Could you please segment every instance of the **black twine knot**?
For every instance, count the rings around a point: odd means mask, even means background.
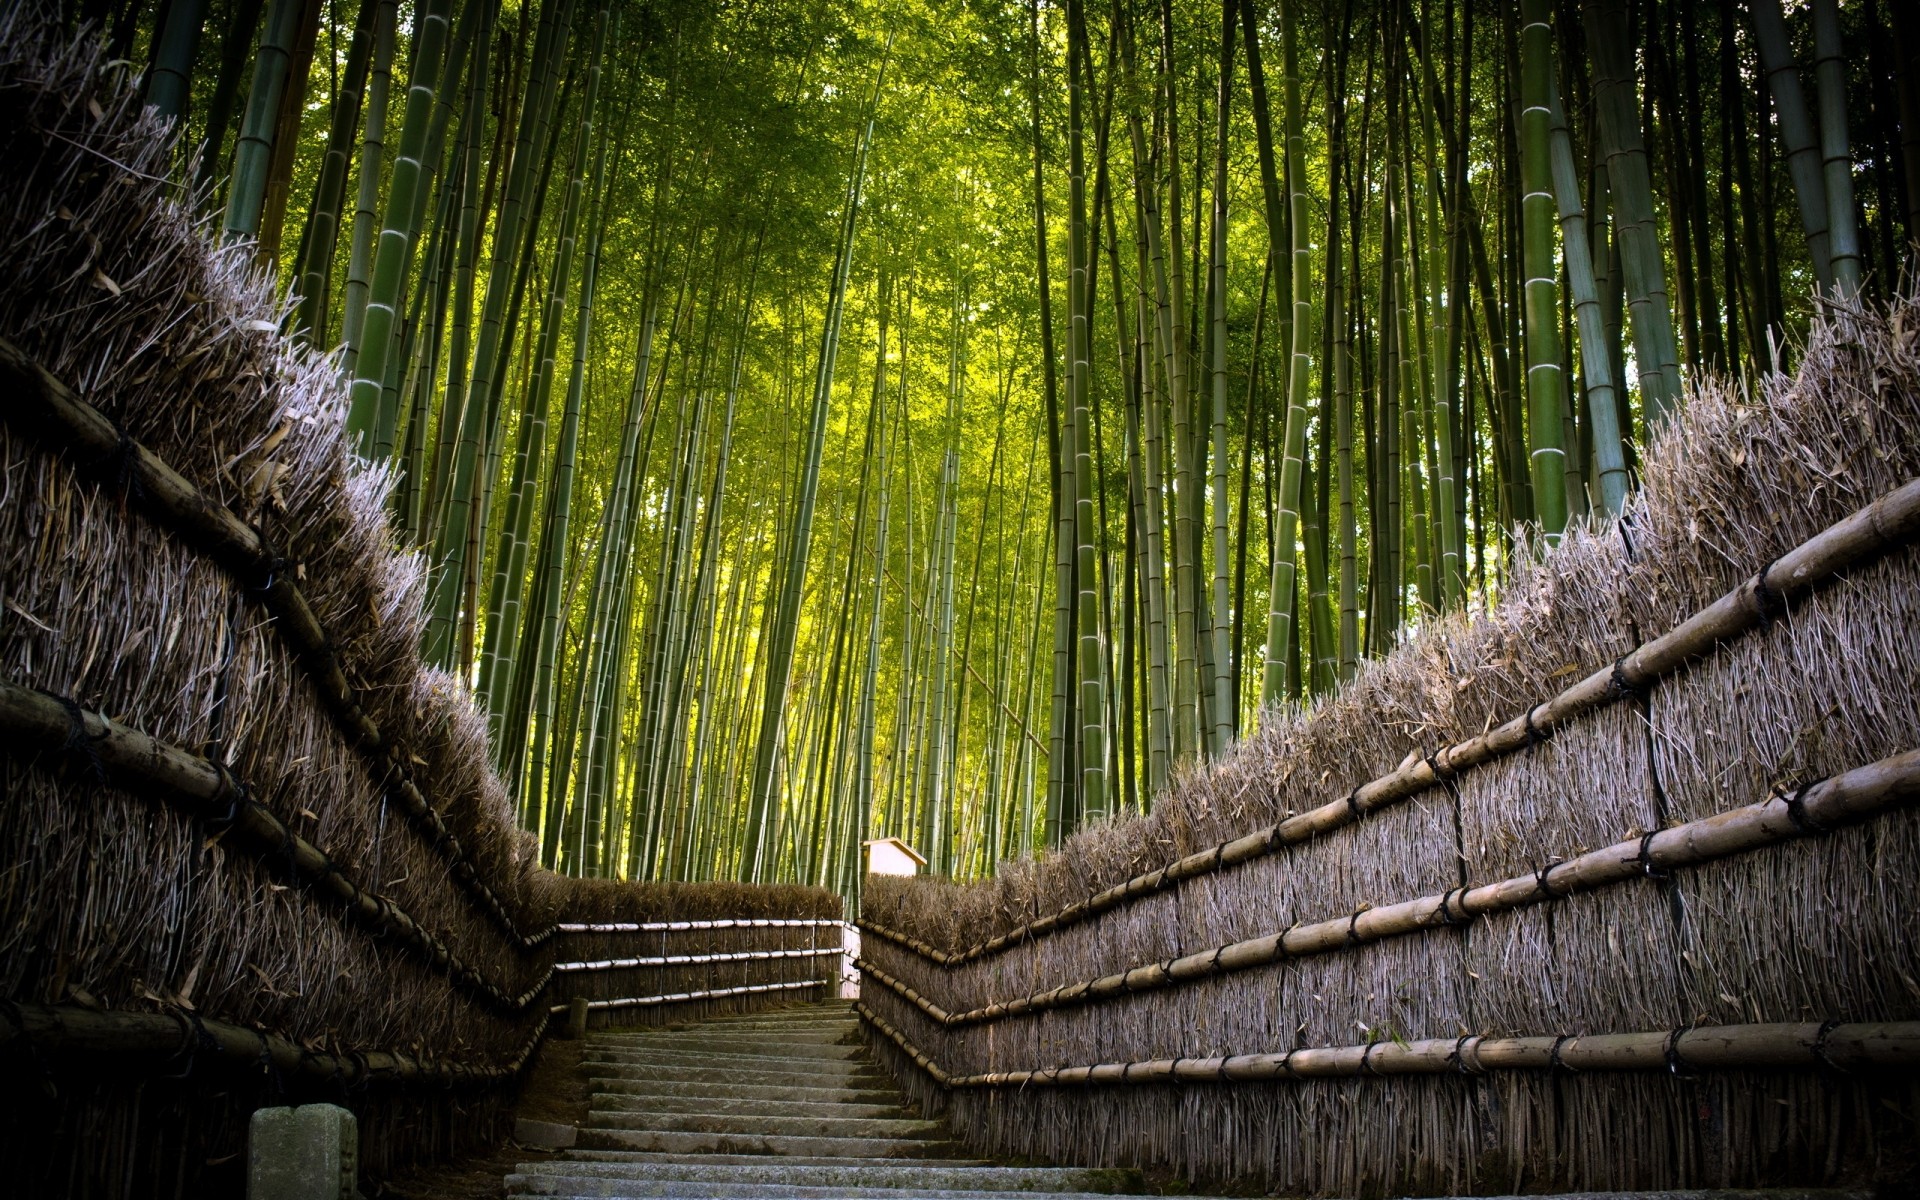
[[[137,499],[144,496],[144,490],[137,468],[139,446],[137,442],[116,423],[113,427],[116,437],[115,449],[109,457],[109,467],[115,485],[125,497]]]
[[[1460,1036],[1445,1060],[1462,1075],[1476,1075],[1482,1073],[1476,1066],[1469,1066],[1466,1056],[1466,1051],[1469,1043],[1474,1043],[1477,1050],[1478,1036],[1468,1034]]]
[[[1827,1043],[1831,1035],[1841,1024],[1839,1020],[1830,1018],[1822,1023],[1817,1032],[1811,1051],[1820,1064],[1827,1069],[1838,1074],[1847,1074],[1846,1069],[1835,1064],[1827,1052]]]
[[[1663,881],[1669,878],[1669,872],[1657,866],[1652,857],[1652,842],[1658,831],[1647,831],[1641,838],[1635,860],[1638,864],[1644,876],[1650,880]]]
[[[1551,1069],[1564,1071],[1571,1073],[1578,1073],[1577,1069],[1567,1064],[1562,1057],[1562,1051],[1566,1043],[1572,1039],[1572,1035],[1560,1035],[1555,1040],[1550,1052],[1549,1060]]]
[[[249,590],[262,593],[271,591],[274,587],[279,574],[289,566],[288,561],[283,557],[276,554],[271,554],[261,557],[256,566],[263,580],[257,584],[249,585]]]
[[[1778,558],[1776,558],[1768,561],[1754,576],[1751,587],[1759,617],[1763,623],[1773,621],[1788,614],[1785,594],[1770,584],[1767,577]]]
[[[89,770],[97,783],[107,783],[107,775],[105,766],[94,747],[96,743],[106,740],[110,733],[104,726],[99,734],[92,734],[87,730],[85,713],[73,698],[43,692],[55,701],[66,711],[69,724],[62,751],[80,756],[86,760]]]
[[[1360,942],[1357,932],[1357,922],[1361,915],[1368,910],[1363,907],[1355,911],[1350,918],[1345,938],[1345,945],[1350,947]]]
[[[1442,926],[1453,927],[1463,926],[1469,922],[1463,908],[1462,914],[1456,915],[1453,910],[1453,903],[1456,897],[1463,899],[1469,889],[1464,885],[1450,890],[1443,894],[1438,911]]]
[[[1358,796],[1360,788],[1356,787],[1344,798],[1350,820],[1357,821],[1364,815],[1364,810],[1361,805]]]
[[[1363,1052],[1361,1062],[1361,1073],[1378,1078],[1381,1073],[1371,1064],[1371,1057],[1374,1051],[1385,1043],[1377,1040],[1368,1043]]]
[[[1679,1044],[1681,1037],[1689,1031],[1690,1026],[1681,1026],[1671,1031],[1665,1039],[1664,1056],[1670,1074],[1677,1077],[1688,1077],[1694,1074],[1681,1055]]]
[[[1535,870],[1536,884],[1540,891],[1550,898],[1558,898],[1561,894],[1554,891],[1551,882],[1551,872],[1564,864],[1563,860],[1556,859]]]
[[[1803,835],[1818,836],[1831,832],[1831,827],[1811,815],[1807,810],[1805,801],[1806,795],[1813,784],[1802,784],[1789,797],[1783,795],[1779,798],[1785,799],[1787,815],[1798,831]]]
[[[1628,656],[1623,655],[1615,660],[1612,666],[1608,686],[1609,693],[1615,698],[1631,698],[1644,701],[1651,686],[1649,681],[1634,682],[1628,674],[1625,666]]]
[[[1534,718],[1535,708],[1529,707],[1524,714],[1524,722],[1526,745],[1530,748],[1546,742],[1551,736],[1551,732],[1542,732],[1536,724]]]

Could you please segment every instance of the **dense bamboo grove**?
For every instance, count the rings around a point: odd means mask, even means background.
[[[1268,708],[1311,703],[1435,612],[1488,604],[1523,557],[1622,507],[1640,447],[1702,370],[1748,377],[1788,358],[1813,305],[1887,292],[1920,226],[1920,21],[1886,0],[1688,4],[1673,0],[1184,0],[723,4],[707,0],[84,0],[69,19],[108,39],[159,113],[182,122],[179,180],[205,189],[210,228],[289,289],[288,329],[337,357],[347,422],[365,456],[391,465],[393,534],[429,564],[428,655],[468,677],[492,724],[496,759],[550,865],[578,875],[798,880],[855,890],[862,837],[900,834],[949,874],[976,876],[1116,813],[1145,810],[1175,771],[1228,753]]]

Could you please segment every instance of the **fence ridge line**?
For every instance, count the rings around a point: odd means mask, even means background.
[[[1285,1081],[1315,1078],[1457,1073],[1472,1076],[1499,1070],[1664,1070],[1676,1075],[1695,1071],[1773,1068],[1837,1071],[1920,1066],[1920,1021],[1759,1023],[1580,1035],[1466,1036],[1300,1048],[1284,1052],[1115,1062],[954,1076],[863,1002],[856,1002],[855,1012],[946,1090],[1021,1088],[1034,1085],[1084,1086]]]
[[[1315,839],[1454,779],[1460,772],[1492,762],[1544,741],[1559,727],[1651,688],[1727,642],[1779,619],[1787,604],[1833,581],[1847,570],[1880,558],[1920,536],[1920,477],[1885,493],[1770,562],[1679,624],[1544,701],[1474,737],[1405,763],[1312,810],[1290,815],[1273,826],[1215,844],[961,950],[945,951],[861,917],[857,927],[898,943],[946,969],[957,968],[1074,925],[1191,879],[1240,865]]]
[[[521,931],[505,901],[485,879],[440,815],[413,781],[404,745],[387,738],[361,705],[322,625],[266,537],[134,439],[8,339],[0,335],[0,386],[11,386],[10,404],[0,407],[0,416],[74,453],[73,464],[82,474],[123,473],[151,504],[138,507],[223,568],[244,593],[258,600],[304,670],[338,731],[361,757],[377,789],[395,796],[417,834],[449,863],[449,874],[524,954],[554,936],[551,927],[529,934]]]
[[[409,949],[454,986],[480,995],[495,1007],[517,1015],[526,1012],[552,979],[551,963],[537,984],[516,995],[490,980],[398,904],[353,882],[324,850],[299,835],[278,816],[250,796],[250,791],[226,766],[52,694],[0,678],[0,728],[38,743],[41,751],[88,764],[104,781],[107,775],[162,793],[162,799],[192,819],[239,833],[256,861],[268,864],[283,860],[286,874],[336,905],[361,930]]]
[[[0,1002],[0,1026],[11,1026],[11,1032],[0,1039],[0,1047],[22,1040],[34,1048],[108,1055],[164,1055],[170,1064],[206,1053],[240,1066],[253,1066],[345,1084],[395,1083],[486,1084],[513,1077],[527,1065],[551,1024],[551,1014],[543,1010],[528,1040],[506,1062],[482,1065],[463,1060],[438,1059],[391,1049],[315,1051],[279,1034],[172,1007],[158,1013],[21,1002]]]
[[[1338,952],[1398,936],[1467,925],[1480,917],[1551,901],[1681,867],[1690,867],[1821,834],[1889,812],[1920,799],[1920,748],[1887,757],[1762,801],[1627,839],[1519,876],[1451,889],[1226,944],[958,1012],[950,1012],[862,957],[856,965],[940,1025],[951,1028],[983,1024],[1188,983],[1301,957]]]

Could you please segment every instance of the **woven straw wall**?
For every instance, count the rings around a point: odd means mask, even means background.
[[[1275,718],[1215,767],[1188,769],[1149,815],[1078,833],[1062,851],[978,885],[874,879],[861,916],[952,955],[1197,852],[1347,796],[1360,785],[1522,714],[1748,581],[1773,559],[1920,475],[1920,308],[1908,297],[1889,313],[1839,314],[1815,328],[1794,375],[1769,377],[1752,390],[1705,381],[1647,452],[1626,521],[1581,531],[1509,584],[1492,612],[1433,622],[1305,716]],[[1741,1023],[1912,1020],[1920,1015],[1920,817],[1904,807],[1855,827],[1483,918],[1136,994],[963,1024],[938,1021],[869,971],[862,1003],[951,1076],[1439,1038],[1600,1034]],[[1747,804],[1920,746],[1920,555],[1908,544],[1857,568],[1772,621],[1651,687],[1644,704],[1625,696],[1528,747],[1307,842],[1197,877],[950,967],[868,930],[865,961],[953,1013],[1388,904],[1539,871],[1557,860]],[[1831,1071],[1511,1072],[1227,1083],[942,1088],[878,1027],[871,1040],[910,1089],[983,1150],[1105,1165],[1135,1163],[1331,1196],[1872,1180],[1910,1177],[1920,1100],[1909,1075],[1842,1077]]]

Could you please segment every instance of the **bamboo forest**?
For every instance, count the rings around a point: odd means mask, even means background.
[[[1645,447],[1706,371],[1743,385],[1794,362],[1820,309],[1896,295],[1920,220],[1920,11],[1892,0],[371,0],[68,0],[70,28],[95,29],[156,120],[175,123],[171,174],[215,239],[277,282],[286,334],[331,355],[355,452],[384,469],[391,538],[425,570],[424,657],[467,683],[486,718],[494,763],[545,865],[571,876],[663,881],[800,882],[858,894],[863,840],[899,836],[939,874],[972,880],[1134,812],[1259,728],[1318,704],[1422,627],[1491,607],[1544,556],[1630,504]]]

